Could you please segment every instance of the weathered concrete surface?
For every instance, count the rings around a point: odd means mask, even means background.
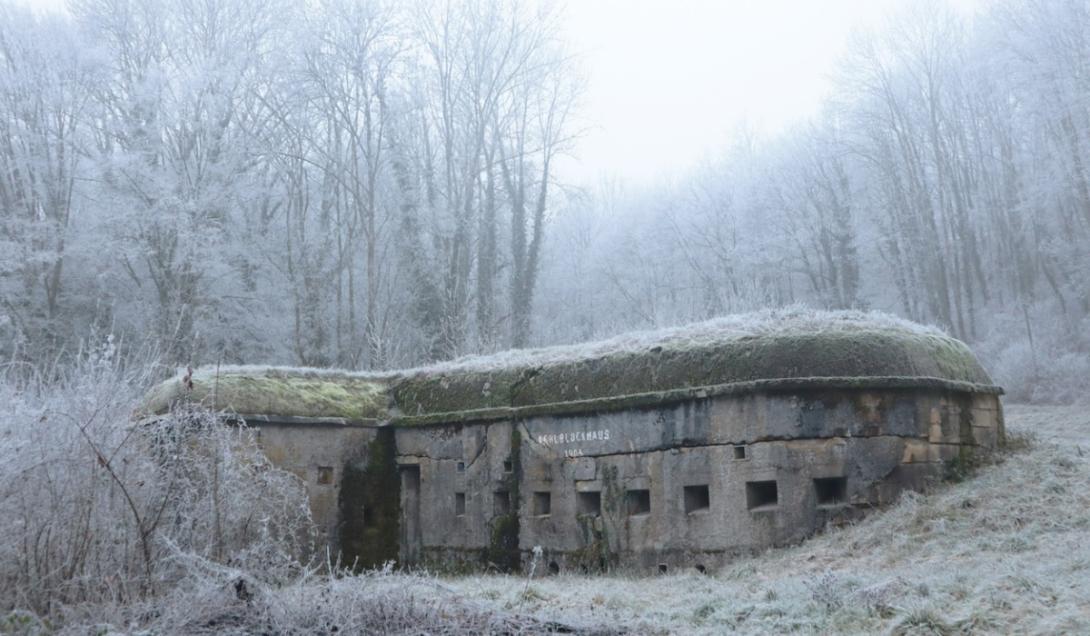
[[[382,531],[363,515],[346,514],[341,494],[346,467],[355,466],[355,481],[365,474],[378,427],[255,421],[259,441],[272,462],[297,474],[307,485],[315,520],[335,547],[354,535],[398,545],[398,549],[370,555],[367,565],[379,565],[388,557],[406,565],[458,571],[502,566],[496,561],[526,559],[535,545],[544,548],[546,564],[557,570],[619,568],[652,573],[663,567],[716,568],[738,553],[799,541],[827,524],[856,518],[866,510],[892,502],[904,489],[921,490],[942,477],[950,464],[1002,443],[1002,414],[997,395],[905,390],[840,391],[719,396],[654,408],[442,426],[391,427],[393,480],[395,492],[368,492],[368,484],[353,483],[370,503],[394,496],[396,519]],[[776,501],[751,508],[746,484],[775,482]],[[686,488],[706,489],[707,506],[686,511]],[[579,493],[598,493],[598,514],[582,514]],[[833,499],[821,502],[815,479],[827,479],[825,496]]]
[[[547,570],[624,568],[651,572],[678,567],[715,568],[736,553],[799,541],[828,523],[846,520],[894,500],[903,489],[919,490],[1005,440],[999,393],[965,344],[926,329],[854,318],[811,333],[776,324],[742,333],[715,325],[590,346],[505,354],[385,375],[265,368],[208,369],[160,385],[150,393],[144,415],[163,414],[175,401],[199,402],[240,416],[257,429],[269,459],[306,481],[316,521],[347,561],[369,568],[394,558],[403,566],[439,569],[518,568],[536,545],[544,549]]]
[[[374,437],[374,428],[333,426],[311,426],[307,427],[267,424],[254,427],[257,439],[266,455],[272,463],[297,475],[306,485],[312,512],[321,532],[331,538],[336,536],[338,498],[345,464],[359,454],[359,449],[366,447]]]
[[[920,490],[943,476],[947,463],[996,445],[1003,435],[996,396],[904,391],[758,395],[706,399],[666,408],[445,427],[397,429],[399,462],[421,466],[420,509],[427,511],[419,552],[432,567],[481,567],[495,538],[496,521],[517,510],[519,547],[525,559],[534,546],[544,547],[546,561],[560,569],[624,568],[656,572],[660,566],[715,568],[735,554],[798,541],[830,522],[855,518],[865,510],[891,502],[905,489]],[[775,483],[776,501],[753,507],[747,494],[747,484]],[[686,510],[686,488],[706,491],[706,507]],[[580,493],[597,493],[598,514],[581,514]],[[649,509],[632,512],[627,499],[642,499],[644,490]],[[511,448],[513,431],[520,441],[517,452]],[[520,499],[504,503],[501,493],[516,496]]]

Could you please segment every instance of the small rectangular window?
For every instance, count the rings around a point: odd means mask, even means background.
[[[333,474],[334,476],[333,468],[328,466],[318,466],[317,471],[317,483],[320,485],[329,485],[333,483]]]
[[[684,486],[684,509],[687,514],[707,510],[710,508],[710,494],[708,485]]]
[[[532,506],[532,511],[535,516],[546,516],[551,514],[551,493],[547,491],[539,491],[533,493]]]
[[[836,505],[846,502],[846,477],[832,477],[830,478],[815,478],[813,481],[818,505]]]
[[[777,482],[773,480],[769,481],[746,482],[746,496],[747,508],[751,510],[767,509],[775,507],[778,503],[778,495]]]
[[[651,510],[650,490],[641,489],[639,490],[628,490],[626,493],[626,500],[627,514],[630,516],[643,515],[649,514]]]
[[[494,515],[505,515],[510,513],[511,509],[511,503],[509,491],[504,490],[494,492],[493,503],[493,511]]]
[[[455,512],[456,516],[464,516],[466,511],[466,497],[465,493],[458,492],[460,493],[455,493]]]
[[[583,492],[577,492],[577,514],[581,516],[599,516],[601,511],[600,491],[585,491]]]
[[[458,473],[464,473],[465,471],[466,466],[464,461],[459,461],[458,463],[457,461],[456,469]]]
[[[738,445],[733,447],[733,456],[735,460],[743,460],[747,458],[747,448],[743,445]]]
[[[513,464],[511,460],[505,460],[503,463],[503,470],[505,473],[509,473],[513,472]]]

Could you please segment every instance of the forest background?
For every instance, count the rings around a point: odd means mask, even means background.
[[[579,112],[585,81],[556,5],[477,0],[457,3],[247,0],[197,2],[73,0],[64,15],[36,14],[11,4],[0,5],[0,356],[12,368],[59,368],[82,355],[152,357],[168,372],[188,364],[267,363],[384,370],[508,348],[574,342],[767,307],[874,308],[940,327],[970,343],[1014,399],[1071,402],[1090,393],[1090,41],[1090,7],[1084,2],[994,2],[967,17],[940,3],[912,3],[880,29],[855,37],[819,114],[776,135],[736,133],[728,145],[692,170],[655,183],[576,184],[557,168],[587,130]]]

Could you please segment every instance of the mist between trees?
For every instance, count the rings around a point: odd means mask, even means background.
[[[612,182],[582,189],[556,179],[556,160],[574,149],[579,130],[580,62],[560,36],[562,6],[478,0],[457,3],[243,0],[196,2],[77,0],[69,18],[38,18],[7,5],[0,9],[0,346],[7,359],[31,362],[63,358],[91,334],[113,334],[128,343],[151,339],[168,363],[262,362],[377,369],[412,365],[475,352],[580,340],[740,311],[799,303],[826,308],[876,308],[937,325],[972,344],[1015,398],[1072,401],[1090,389],[1090,118],[1090,3],[1079,1],[993,3],[969,23],[939,3],[914,3],[878,33],[856,37],[820,116],[772,139],[743,134],[715,160],[669,184],[632,189]]]

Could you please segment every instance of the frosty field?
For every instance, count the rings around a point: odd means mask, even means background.
[[[832,530],[798,546],[738,560],[732,567],[709,576],[691,573],[641,579],[559,576],[528,580],[524,577],[484,576],[442,580],[427,585],[439,596],[455,596],[490,610],[531,614],[540,620],[578,627],[648,633],[777,633],[880,632],[905,633],[1087,633],[1090,629],[1090,417],[1085,408],[1007,405],[1007,426],[1015,449],[965,482],[942,485],[932,494],[904,496],[898,504],[852,527]],[[405,584],[392,576],[386,584]]]

